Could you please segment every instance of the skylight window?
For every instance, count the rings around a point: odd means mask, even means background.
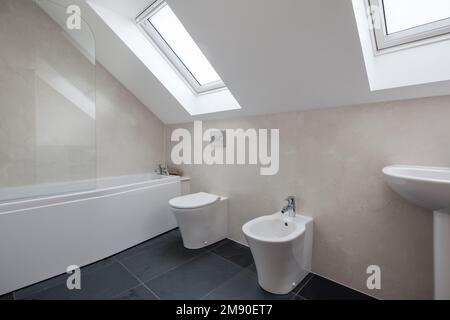
[[[377,49],[380,50],[432,38],[438,37],[450,33],[450,0],[369,0],[374,21],[378,23],[374,27],[374,31]]]
[[[389,34],[402,31],[427,24],[450,18],[450,0],[383,0],[388,35]]]
[[[143,14],[138,17],[137,22],[141,27],[149,36],[154,43],[166,57],[173,66],[197,94],[203,93],[225,87],[224,83],[180,21],[169,6],[165,1],[158,0],[151,5]]]

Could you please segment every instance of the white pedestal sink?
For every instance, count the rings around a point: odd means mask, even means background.
[[[419,206],[434,212],[434,275],[435,299],[450,300],[450,168],[432,167],[402,166],[390,166],[384,168],[383,171],[387,182],[391,188],[407,200]]]

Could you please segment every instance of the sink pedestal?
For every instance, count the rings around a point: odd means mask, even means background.
[[[434,298],[437,300],[450,300],[450,210],[434,211],[434,219],[433,223],[434,227]]]
[[[395,166],[383,167],[383,173],[387,182],[390,187],[405,199],[416,205],[434,212],[434,280],[434,298],[438,300],[450,300],[450,193],[450,168],[442,167]]]

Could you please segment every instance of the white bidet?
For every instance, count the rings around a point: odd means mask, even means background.
[[[258,282],[263,289],[274,294],[286,294],[293,290],[306,276],[311,269],[311,264],[313,233],[313,219],[306,216],[297,215],[294,217],[288,217],[279,212],[276,214],[257,218],[247,223],[243,227],[243,231],[249,245],[254,258],[258,276]]]

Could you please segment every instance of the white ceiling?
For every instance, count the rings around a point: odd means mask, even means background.
[[[97,15],[89,13],[90,22],[96,34],[97,59],[151,110],[166,123],[182,122],[197,119],[211,119],[327,107],[420,97],[450,94],[450,81],[424,85],[371,92],[369,86],[351,0],[225,0],[166,0],[198,44],[240,104],[243,109],[196,117],[191,117],[131,51],[127,49]],[[91,0],[98,4],[132,20],[154,0]]]

